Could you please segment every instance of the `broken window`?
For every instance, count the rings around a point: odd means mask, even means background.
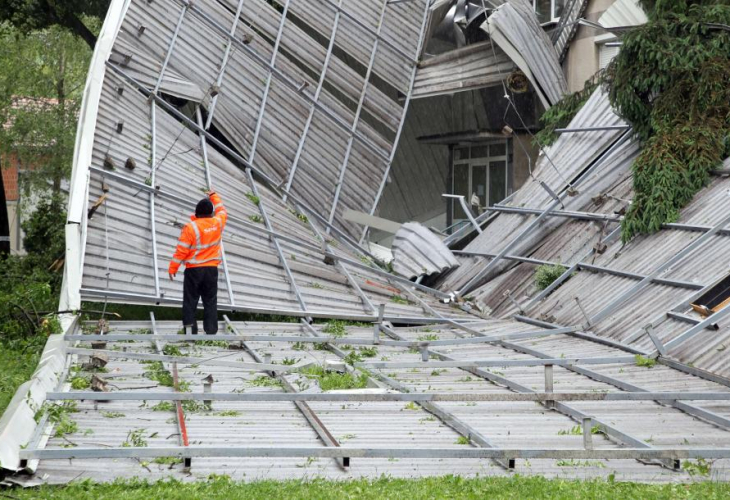
[[[703,316],[708,316],[726,307],[730,302],[730,274],[724,278],[691,304],[692,308]]]

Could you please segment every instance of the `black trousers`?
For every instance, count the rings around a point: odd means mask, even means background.
[[[197,335],[198,331],[196,317],[196,312],[199,300],[202,297],[204,309],[204,319],[203,324],[206,334],[216,334],[218,329],[217,312],[217,294],[218,268],[213,266],[205,266],[207,267],[186,268],[184,273],[183,322],[184,326],[193,326],[192,333]]]

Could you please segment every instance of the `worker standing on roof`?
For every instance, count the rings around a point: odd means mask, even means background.
[[[218,267],[221,261],[221,247],[222,235],[227,219],[227,213],[219,195],[213,191],[208,191],[205,198],[198,203],[189,223],[183,227],[175,252],[169,266],[169,278],[173,280],[181,264],[185,262],[183,308],[183,323],[185,334],[198,334],[197,322],[195,317],[199,299],[202,297],[204,309],[204,330],[208,335],[216,334],[218,329],[217,306]]]

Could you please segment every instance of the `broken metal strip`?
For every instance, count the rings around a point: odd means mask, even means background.
[[[458,199],[463,211],[466,215],[472,225],[479,235],[483,232],[481,228],[474,217],[470,208],[467,204],[463,195],[458,195],[442,194],[442,197],[453,199]]]
[[[494,374],[489,371],[478,368],[460,368],[480,378],[499,384],[519,393],[535,393],[537,392],[506,377]],[[630,435],[607,423],[596,420],[597,424],[609,435],[619,441],[626,444],[643,448],[653,448],[652,446]],[[580,423],[583,419],[591,416],[564,403],[554,401],[555,392],[545,392],[552,398],[545,403],[546,408],[552,408]],[[439,359],[445,361],[458,361],[458,360],[446,354],[432,350],[427,350],[427,354],[435,356]],[[387,328],[384,331],[394,338],[403,338],[392,330]],[[670,468],[674,468],[674,464],[663,464]],[[504,346],[504,342],[499,344]]]
[[[469,280],[457,293],[460,297],[468,293],[478,286],[483,277],[496,268],[500,260],[517,246],[521,240],[541,225],[542,221],[554,210],[561,204],[561,201],[554,201],[538,216],[503,248],[490,263]],[[630,130],[622,134],[614,143],[600,154],[586,170],[584,170],[572,184],[573,187],[577,187],[611,156],[615,150],[630,138]],[[564,198],[567,194],[567,187],[563,190],[560,199]]]
[[[157,236],[156,233],[155,196],[156,160],[157,135],[156,130],[156,104],[154,100],[150,104],[150,124],[151,128],[150,161],[150,187],[153,189],[150,191],[149,206],[150,213],[152,254],[153,266],[153,274],[155,286],[155,297],[161,297],[158,262]],[[108,248],[107,250],[107,259],[108,257]]]
[[[629,299],[649,285],[657,276],[665,271],[699,247],[705,244],[712,236],[730,223],[730,216],[722,219],[720,222],[704,233],[677,253],[657,267],[641,281],[621,294],[590,318],[590,323],[595,324],[612,313]]]
[[[72,354],[83,355],[104,354],[110,358],[123,359],[140,360],[159,361],[165,363],[171,363],[213,366],[221,366],[234,367],[243,371],[252,371],[256,372],[265,371],[270,371],[287,372],[294,371],[309,364],[285,365],[250,363],[213,358],[191,357],[164,355],[160,348],[158,354],[141,353],[137,352],[75,348],[68,348],[67,353]],[[159,343],[160,339],[155,339],[155,344]]]
[[[341,443],[334,437],[317,415],[305,401],[301,399],[292,401],[305,419],[325,445],[330,448],[339,448]],[[281,383],[284,390],[292,396],[302,394],[282,375],[271,371],[269,375],[277,380]],[[242,340],[241,344],[254,359],[258,363],[264,364],[264,360],[258,352],[250,345]],[[338,466],[346,472],[350,464],[350,456],[344,456],[342,457],[336,457]],[[224,320],[228,328],[237,334],[239,334],[235,326],[225,314]],[[208,396],[212,395],[209,392]]]
[[[235,301],[231,283],[227,259],[223,242],[221,237],[220,247],[221,257],[230,305],[235,305]],[[203,134],[199,134],[201,143],[201,149],[206,179],[207,187],[210,191],[212,187],[212,180],[207,150],[207,142],[205,137]],[[202,127],[202,113],[199,105],[196,109],[196,116],[198,125]]]
[[[282,200],[286,202],[287,198],[287,194],[291,187],[298,165],[309,131],[314,116],[315,108],[313,105],[309,111],[308,117],[301,135],[295,156],[290,169]],[[339,9],[335,14],[333,25],[323,65],[315,92],[313,97],[314,103],[319,102],[319,97],[324,84],[332,53],[337,32],[339,26],[340,14]],[[342,0],[338,0],[341,6]]]
[[[382,0],[382,5],[374,42],[372,46],[369,60],[365,74],[363,78],[363,84],[350,130],[344,157],[335,187],[335,191],[328,219],[331,224],[333,222],[346,172],[352,150],[355,132],[356,133],[364,103],[367,93],[378,48],[380,35],[384,22],[388,3],[387,0]]]
[[[215,85],[220,90],[223,80],[230,56],[232,45],[231,38],[236,37],[235,35],[243,6],[244,0],[239,0],[239,1],[235,15],[230,32],[231,37],[227,40],[226,47]],[[207,119],[204,128],[208,130],[212,122],[219,94],[217,92],[212,98],[211,103],[209,107]]]
[[[568,128],[558,128],[554,131],[559,134],[568,133],[590,132],[597,131],[624,131],[630,129],[631,127],[627,125],[615,125],[611,126],[596,126],[590,127]]]
[[[460,361],[395,362],[365,362],[357,363],[356,366],[371,369],[429,368],[455,368],[470,367],[474,368],[481,367],[511,367],[520,366],[524,367],[552,365],[559,366],[592,364],[635,364],[635,356],[614,356],[612,357],[561,358],[537,359],[491,359]]]
[[[549,217],[563,217],[580,220],[605,222],[604,221],[620,223],[622,219],[622,216],[581,211],[555,210],[550,212]],[[511,213],[523,215],[537,215],[542,214],[543,210],[531,208],[505,206],[502,204],[497,204],[490,207],[486,207],[485,210],[494,212]]]
[[[418,62],[413,64],[408,90],[403,108],[401,117],[392,146],[391,152],[387,161],[386,168],[369,214],[374,215],[388,179],[393,160],[395,156],[403,129],[413,92],[414,85],[418,68]],[[429,2],[425,2],[425,6],[423,18],[418,39],[415,59],[417,60],[424,43],[425,28],[429,17]],[[359,242],[361,245],[369,229],[369,227],[364,226]]]
[[[350,457],[355,458],[419,458],[442,459],[452,458],[467,459],[601,459],[614,460],[625,459],[648,460],[717,459],[730,458],[730,448],[637,448],[572,449],[559,448],[545,449],[523,448],[469,448],[465,447],[443,448],[397,448],[313,447],[240,447],[194,446],[192,447],[135,447],[34,449],[20,450],[20,456],[25,459],[44,459],[48,460],[73,459],[177,457],[179,458],[226,457],[305,458],[309,457],[330,458]]]
[[[273,227],[266,211],[264,200],[260,195],[252,174],[250,169],[246,169],[246,174],[253,193],[259,200],[258,207],[267,229],[272,234],[271,238],[277,253],[280,262],[288,278],[291,288],[294,293],[302,311],[307,312],[307,306],[303,298],[296,281],[282,250],[277,237],[274,233]]]
[[[262,67],[269,70],[274,76],[285,84],[285,85],[297,99],[303,100],[315,107],[325,115],[334,124],[346,132],[350,128],[336,113],[320,103],[314,101],[312,97],[305,92],[299,91],[300,85],[290,77],[280,70],[272,66],[260,55],[246,44],[234,37],[231,37],[227,30],[223,27],[215,20],[196,6],[192,5],[190,9],[215,31],[216,31],[226,39],[230,40],[249,55]],[[387,155],[376,145],[360,133],[354,137],[372,152],[383,159],[387,159]]]
[[[427,341],[397,340],[381,340],[380,345],[398,346],[403,347],[467,345],[497,342],[510,339],[523,339],[564,334],[569,334],[575,331],[575,327],[560,328],[526,331],[487,336],[480,333],[476,336],[459,338]],[[80,335],[67,335],[63,338],[69,341],[82,341],[103,340],[110,342],[138,341],[143,342],[159,340],[184,342],[206,341],[204,336],[169,334],[108,334],[104,335],[82,334]],[[304,336],[250,335],[238,335],[216,334],[214,339],[228,341],[269,342],[278,342],[291,343],[296,342],[319,343],[323,341]],[[336,344],[374,345],[373,338],[335,337],[325,337],[324,342]]]
[[[281,13],[281,18],[274,44],[270,61],[268,65],[269,69],[262,99],[260,106],[251,147],[248,158],[249,162],[253,163],[255,157],[256,149],[268,99],[272,79],[277,57],[279,53],[279,48],[285,25],[289,7],[290,0],[285,0],[283,9]]]
[[[312,393],[291,391],[282,393],[271,392],[229,393],[200,393],[143,391],[133,390],[102,393],[89,391],[69,392],[49,392],[46,400],[51,401],[140,401],[201,401],[205,400],[235,402],[343,402],[347,403],[370,402],[376,403],[403,402],[526,402],[573,401],[607,402],[628,401],[690,401],[697,400],[720,401],[730,401],[730,392],[605,392],[505,392],[501,393],[493,392],[413,392],[409,390],[396,388],[399,392],[376,393],[358,392],[346,393],[332,392]]]

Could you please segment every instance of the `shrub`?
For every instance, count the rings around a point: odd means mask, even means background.
[[[566,272],[567,268],[560,264],[552,265],[546,264],[538,267],[535,273],[535,281],[536,287],[540,290],[544,290],[549,286],[563,274]]]

